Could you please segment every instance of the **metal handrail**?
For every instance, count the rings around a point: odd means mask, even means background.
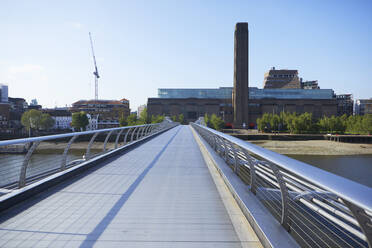
[[[68,133],[55,135],[43,136],[28,138],[0,141],[0,147],[9,145],[24,144],[24,146],[28,146],[27,153],[21,161],[11,158],[11,164],[7,167],[0,168],[0,172],[3,179],[0,186],[12,189],[16,187],[21,188],[34,181],[42,178],[46,176],[66,169],[88,160],[98,155],[105,154],[111,150],[106,148],[110,137],[113,133],[117,133],[114,144],[115,146],[114,150],[119,149],[118,144],[120,136],[123,135],[123,131],[127,130],[125,134],[125,139],[122,145],[138,140],[153,134],[176,126],[179,123],[165,121],[161,123],[148,124],[133,126],[103,129],[89,131]],[[29,163],[34,152],[43,141],[54,141],[63,139],[65,138],[69,138],[64,149],[62,154],[58,154],[62,157],[60,163],[56,162],[56,160],[49,160],[44,157],[30,168]],[[86,136],[90,137],[89,142],[86,147],[85,153],[82,158],[71,162],[67,163],[67,156],[73,142],[82,136]],[[91,150],[96,138],[99,134],[107,135],[106,136],[103,143],[103,147],[101,151],[93,153]],[[157,132],[148,133],[143,131],[151,128]],[[131,137],[130,141],[126,141],[129,132],[131,132]],[[4,155],[3,159],[9,159],[8,155]]]
[[[310,165],[271,151],[207,127],[200,121],[191,125],[201,135],[243,181],[250,185],[250,191],[257,196],[260,200],[278,220],[287,231],[292,231],[303,246],[311,247],[338,246],[349,246],[372,247],[372,189],[368,187],[337,175],[333,174]]]
[[[321,186],[327,190],[337,195],[342,195],[343,198],[371,212],[372,212],[372,189],[366,186],[340,176],[336,175],[300,161],[288,157],[253,144],[215,130],[198,124],[193,124],[203,128],[214,134],[219,136],[230,142],[235,144],[277,165],[286,170],[298,175],[307,180]]]
[[[128,129],[135,127],[141,127],[151,125],[158,125],[156,124],[143,124],[145,125],[129,126],[115,128],[101,129],[88,131],[76,132],[67,133],[54,135],[41,136],[35,137],[16,139],[10,140],[0,141],[0,146],[4,146],[17,144],[34,142],[38,141],[42,141],[58,139],[69,137],[71,137],[75,135],[80,135],[78,136],[93,134],[98,133],[102,133],[112,131]]]

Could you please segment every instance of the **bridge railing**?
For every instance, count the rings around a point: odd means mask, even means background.
[[[15,188],[21,188],[31,183],[41,179],[47,176],[67,169],[98,156],[119,148],[125,145],[179,124],[166,120],[161,123],[104,129],[53,135],[2,141],[0,141],[0,150],[7,152],[0,155],[0,195],[6,193]]]
[[[372,237],[372,189],[368,187],[304,163],[279,154],[209,128],[203,125],[192,123],[193,127],[204,139],[226,162],[247,186],[247,187],[295,239],[303,247],[371,247]]]

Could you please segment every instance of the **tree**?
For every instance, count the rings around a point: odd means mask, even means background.
[[[55,122],[55,121],[49,114],[45,113],[44,112],[41,116],[40,123],[40,128],[46,130],[50,129],[54,126]]]
[[[76,112],[72,114],[72,124],[71,122],[72,127],[73,127],[79,130],[85,130],[87,125],[89,124],[89,121],[87,116],[85,112],[81,111],[82,112]]]
[[[180,124],[184,124],[184,115],[183,114],[179,114],[178,116],[178,120]]]
[[[127,119],[122,115],[119,119],[119,124],[122,128],[122,126],[127,126],[128,124]]]
[[[151,121],[151,117],[150,119],[147,113],[147,108],[144,108],[142,112],[140,113],[139,124],[149,124]]]
[[[172,115],[171,118],[173,122],[177,122],[177,116],[176,115]]]
[[[367,114],[363,116],[362,124],[362,128],[365,133],[370,134],[372,133],[372,114]]]
[[[24,127],[29,131],[33,129],[35,130],[39,130],[40,128],[41,121],[42,117],[42,113],[40,111],[34,109],[24,112],[21,118],[21,122]]]
[[[220,117],[216,117],[218,116],[214,114],[213,113],[210,119],[211,127],[216,130],[222,130],[222,129],[224,126],[224,122]]]
[[[137,125],[137,115],[135,114],[130,114],[127,119],[127,124],[128,126],[132,126]]]
[[[209,127],[210,127],[210,118],[207,113],[204,115],[204,121],[206,126]]]
[[[162,115],[155,115],[157,116],[152,115],[151,119],[151,123],[156,124],[154,123],[159,123],[165,120],[163,119],[166,118]]]

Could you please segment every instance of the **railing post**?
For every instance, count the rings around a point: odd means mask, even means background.
[[[76,139],[79,135],[74,135],[69,141],[67,145],[64,150],[64,152],[62,156],[62,158],[60,170],[61,171],[65,170],[66,168],[67,155],[70,148],[72,144]]]
[[[352,213],[357,221],[361,229],[366,237],[367,241],[369,247],[372,247],[372,224],[371,217],[367,215],[367,214],[364,209],[361,208],[350,202],[346,200],[342,199],[342,200]]]
[[[228,154],[226,142],[222,137],[222,140],[224,148],[224,159],[227,164],[228,164]]]
[[[133,128],[129,128],[125,135],[123,142],[124,145],[127,144],[127,138],[130,132]]]
[[[237,152],[235,146],[234,148],[234,144],[233,144],[230,142],[229,142],[231,147],[233,151],[234,159],[234,171],[237,175],[239,172],[239,162]]]
[[[93,143],[95,139],[99,133],[97,131],[92,137],[89,143],[86,151],[85,158],[86,160],[90,159],[90,150]]]
[[[256,195],[256,190],[257,186],[256,181],[256,176],[255,167],[256,163],[252,157],[250,156],[246,150],[242,149],[243,152],[247,160],[250,170],[250,191],[254,194]]]
[[[21,188],[25,186],[26,182],[26,174],[29,161],[32,155],[32,154],[37,147],[41,142],[42,141],[37,141],[33,143],[31,147],[28,151],[23,161],[23,163],[21,169],[19,181],[19,188]]]
[[[125,129],[124,129],[120,130],[120,131],[117,135],[115,142],[115,149],[117,149],[118,145],[118,143],[120,136]]]
[[[143,133],[144,133],[146,128],[148,127],[146,126],[145,125],[142,129],[142,131],[139,137],[141,139],[143,137]]]
[[[137,136],[136,140],[140,139],[142,136],[143,132],[146,127],[146,126],[142,127],[141,127],[138,132],[137,135]]]
[[[134,137],[135,131],[139,128],[137,127],[139,126],[135,127],[132,133],[130,142],[132,142]]]
[[[288,208],[289,206],[289,196],[286,184],[284,180],[280,171],[276,165],[272,163],[265,163],[269,165],[273,172],[276,178],[280,188],[281,196],[282,210],[281,219],[281,223],[284,228],[288,231],[290,230],[290,224]]]
[[[104,153],[106,150],[106,146],[109,139],[114,130],[111,130],[106,137],[104,142],[103,151]]]

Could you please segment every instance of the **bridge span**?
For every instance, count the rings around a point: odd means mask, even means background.
[[[206,127],[202,119],[187,126],[167,120],[161,123],[90,131],[6,141],[0,141],[0,147],[23,148],[28,152],[19,160],[12,160],[12,156],[0,156],[0,247],[313,247],[372,247],[372,189],[368,187]],[[48,156],[51,146],[58,155]],[[80,150],[80,155],[72,155]],[[41,156],[43,160],[37,160],[37,156]],[[3,158],[11,162],[5,164]]]
[[[239,217],[239,208],[225,207],[223,202],[189,126],[177,126],[134,149],[101,164],[77,176],[63,182],[2,213],[0,219],[0,247],[164,247],[261,247],[257,237],[246,221]],[[245,234],[241,235],[234,228],[245,230]],[[234,215],[234,221],[239,223],[234,227],[230,215]]]

